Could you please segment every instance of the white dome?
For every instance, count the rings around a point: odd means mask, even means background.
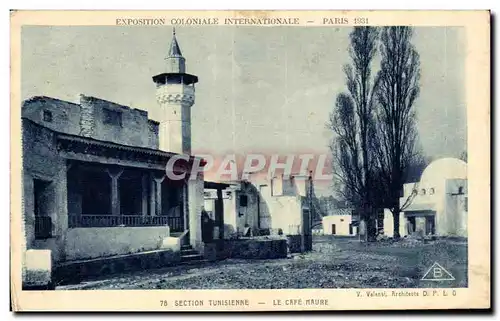
[[[441,182],[447,179],[467,179],[467,163],[459,159],[453,158],[442,158],[434,161],[426,167],[421,176],[420,182],[426,184],[434,185],[431,182]]]

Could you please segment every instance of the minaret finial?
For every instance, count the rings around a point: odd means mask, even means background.
[[[182,57],[182,54],[178,43],[176,37],[176,32],[175,27],[173,27],[172,32],[172,40],[169,51],[168,56],[169,57]]]

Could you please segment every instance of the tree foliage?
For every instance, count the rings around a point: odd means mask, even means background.
[[[376,163],[381,185],[387,198],[387,204],[394,216],[394,236],[399,238],[399,214],[401,210],[400,198],[402,188],[411,165],[421,161],[421,154],[418,147],[418,135],[415,124],[416,118],[415,101],[420,93],[420,63],[419,54],[411,43],[412,31],[411,27],[384,27],[381,33],[381,66],[378,76],[379,81],[377,91],[378,108],[376,113],[377,135],[374,146],[374,159]]]
[[[372,77],[372,63],[377,51],[378,28],[374,27],[355,27],[351,33],[349,51],[351,62],[343,67],[345,76],[347,91],[340,93],[337,97],[334,111],[331,113],[329,125],[334,133],[334,137],[330,146],[334,161],[334,174],[337,181],[343,188],[339,191],[341,196],[353,206],[361,209],[362,215],[369,219],[371,211],[370,190],[373,167],[372,155],[371,151],[375,135],[374,112],[376,102],[375,97],[378,82],[377,77]]]

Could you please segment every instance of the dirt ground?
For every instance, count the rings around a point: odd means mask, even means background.
[[[337,238],[329,236],[315,236],[312,253],[293,255],[288,259],[265,260],[240,260],[232,259],[199,265],[171,267],[112,276],[101,279],[91,280],[75,285],[60,286],[56,289],[212,289],[243,289],[316,288],[411,288],[434,287],[467,287],[467,242],[463,240],[437,240],[425,242],[414,240],[404,240],[396,242],[387,241],[372,243],[363,243],[351,238]],[[455,280],[433,281],[421,280],[435,262],[447,270]]]

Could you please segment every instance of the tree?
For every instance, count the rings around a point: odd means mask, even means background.
[[[367,229],[369,237],[374,238],[375,234],[375,224],[374,215],[371,204],[370,185],[371,176],[373,165],[371,148],[374,135],[374,114],[375,96],[377,85],[377,78],[372,77],[372,62],[377,50],[378,38],[378,29],[374,27],[355,27],[351,33],[349,51],[351,63],[344,65],[347,91],[339,94],[336,99],[336,105],[330,116],[329,126],[334,133],[334,137],[330,146],[334,161],[334,176],[341,187],[340,194],[353,206],[360,209],[361,216],[367,223]]]
[[[418,162],[421,155],[417,146],[418,136],[415,125],[416,116],[414,103],[419,94],[420,62],[418,53],[411,42],[412,32],[411,27],[384,27],[381,33],[381,67],[378,73],[378,81],[377,95],[378,106],[376,114],[377,124],[377,137],[374,141],[375,161],[377,165],[377,171],[380,176],[382,188],[387,197],[387,204],[393,215],[394,221],[394,237],[399,239],[399,214],[401,210],[400,199],[402,188],[411,165]]]

